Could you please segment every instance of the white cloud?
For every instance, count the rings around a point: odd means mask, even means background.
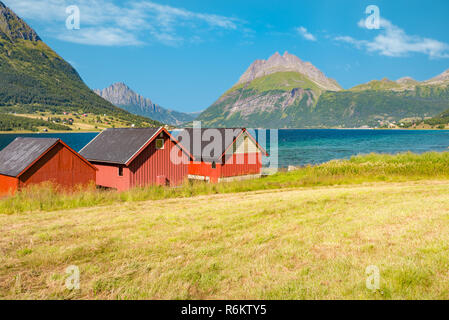
[[[315,36],[309,32],[308,31],[305,27],[301,26],[301,27],[296,28],[296,31],[305,39],[311,41],[315,41],[317,40]]]
[[[179,45],[185,42],[194,43],[209,33],[217,31],[235,31],[245,23],[235,18],[205,13],[200,13],[144,0],[131,0],[125,3],[108,0],[79,0],[75,2],[67,0],[4,0],[5,4],[10,7],[20,16],[28,20],[46,24],[48,35],[65,41],[84,44],[107,46],[122,46],[139,45],[149,42],[158,42],[170,45]],[[77,4],[80,10],[81,24],[81,30],[67,30],[64,25],[68,15],[64,12],[67,6]]]
[[[144,44],[130,33],[116,28],[83,28],[79,30],[74,30],[61,33],[55,36],[60,40],[74,43],[83,44],[87,44],[89,45],[94,44],[100,46],[129,46],[140,45]]]
[[[380,24],[381,29],[375,38],[371,40],[359,40],[349,36],[339,36],[334,39],[338,41],[348,43],[359,49],[364,49],[369,52],[378,53],[381,55],[393,57],[403,57],[414,53],[418,53],[427,55],[431,58],[449,58],[449,45],[440,41],[428,38],[424,38],[416,35],[409,35],[402,29],[394,25],[389,21],[385,19],[381,19]],[[359,27],[366,28],[364,20],[361,20],[358,24]]]

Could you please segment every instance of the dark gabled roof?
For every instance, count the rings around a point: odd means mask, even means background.
[[[179,133],[176,137],[179,141],[194,157],[195,161],[216,162],[220,161],[223,155],[226,151],[233,143],[246,129],[242,128],[213,128],[212,130],[219,133],[222,138],[220,142],[215,149],[212,154],[206,154],[208,151],[204,149],[211,144],[213,140],[212,138],[208,141],[204,141],[199,137],[204,137],[203,134],[206,133],[209,128],[186,128],[179,132]],[[186,138],[190,139],[187,142],[182,140]]]
[[[21,173],[38,159],[59,141],[59,139],[53,138],[17,138],[1,151],[0,152],[0,174],[15,177],[19,176]]]
[[[81,150],[80,154],[88,160],[94,162],[102,162],[107,163],[122,164],[126,165],[162,128],[121,128],[107,129],[102,132]]]

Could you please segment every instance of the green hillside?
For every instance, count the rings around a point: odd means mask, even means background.
[[[275,128],[345,128],[360,127],[364,126],[379,127],[387,123],[416,118],[421,119],[431,118],[441,113],[449,108],[449,87],[444,85],[426,85],[411,81],[400,83],[388,80],[372,81],[366,84],[360,85],[349,90],[335,91],[323,91],[319,86],[302,74],[295,72],[280,72],[256,79],[251,82],[235,86],[228,91],[216,102],[199,116],[198,120],[202,121],[204,126],[232,127],[237,126]],[[449,119],[449,111],[441,116],[445,121]]]
[[[223,127],[230,126],[259,127],[293,127],[303,119],[305,114],[310,113],[313,109],[322,91],[315,83],[302,74],[295,72],[280,72],[256,79],[252,82],[235,86],[228,91],[215,103],[201,114],[197,120],[202,121],[204,126],[212,126]],[[232,106],[242,107],[237,111],[232,110]]]
[[[449,125],[449,105],[448,108],[441,113],[431,119],[426,120],[425,123],[433,126],[436,125]],[[435,88],[434,91],[437,91],[440,95],[445,97],[448,101],[449,99],[449,85],[448,85],[444,87]],[[427,90],[426,93],[428,93]]]
[[[384,80],[374,80],[369,82],[365,84],[358,85],[350,89],[350,91],[359,91],[372,90],[376,91],[381,90],[399,90],[403,87],[401,85],[393,81],[386,79],[382,79]]]
[[[159,125],[158,122],[139,116],[132,115],[128,112],[114,106],[97,95],[86,86],[75,69],[48,47],[28,25],[0,2],[0,113],[16,112],[22,114],[33,114],[39,112],[49,112],[60,114],[64,112],[83,113],[90,113],[100,115],[106,114],[137,125]]]
[[[416,90],[399,92],[388,90],[373,90],[357,91],[327,92],[321,95],[315,110],[310,115],[309,126],[344,127],[374,126],[378,125],[378,121],[399,121],[406,118],[425,118],[434,116],[449,108],[449,88],[418,86]]]
[[[249,83],[237,85],[230,89],[225,95],[230,93],[234,91],[242,90],[258,92],[283,91],[290,91],[300,87],[303,89],[310,89],[318,94],[322,91],[319,86],[305,76],[299,73],[295,72],[279,72],[259,78],[258,78]]]
[[[433,126],[436,125],[448,125],[449,123],[449,110],[447,110],[437,116],[432,118],[425,121],[424,121],[425,123]]]
[[[71,131],[72,129],[68,126],[47,121],[40,119],[34,119],[6,114],[0,114],[0,131],[32,131],[37,132],[39,128],[43,127],[51,130],[64,131]]]

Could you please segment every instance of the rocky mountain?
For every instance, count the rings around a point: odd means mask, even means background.
[[[253,63],[242,76],[235,86],[222,95],[215,103],[201,114],[197,120],[202,121],[204,126],[218,126],[269,127],[296,127],[303,117],[313,109],[322,93],[329,90],[338,91],[342,89],[336,81],[328,78],[314,66],[286,52],[283,56],[276,53],[267,60],[259,60]]]
[[[0,1],[0,38],[4,40],[14,41],[19,39],[23,40],[27,40],[35,42],[41,40],[35,31],[31,28],[23,21],[11,10],[7,7]]]
[[[424,84],[429,85],[449,85],[449,69],[447,70],[441,74],[431,79],[424,82]]]
[[[236,85],[225,93],[196,119],[203,122],[203,126],[216,126],[220,127],[235,126],[275,128],[355,127],[368,126],[374,127],[386,122],[392,122],[410,119],[423,119],[433,117],[449,108],[449,90],[445,83],[448,72],[426,82],[419,82],[409,77],[402,78],[396,81],[385,79],[372,81],[344,91],[335,80],[327,78],[322,72],[309,63],[305,63],[293,55],[286,53],[282,56],[277,53],[267,60],[259,60],[253,63],[240,79]]]
[[[396,81],[399,85],[406,86],[415,86],[420,83],[416,80],[410,77],[404,77],[397,80]]]
[[[424,82],[424,83],[429,89],[427,90],[432,90],[437,92],[441,94],[445,94],[446,97],[449,101],[449,69],[441,74],[431,79]],[[446,110],[431,119],[427,120],[426,123],[432,125],[449,125],[449,105]]]
[[[335,80],[327,78],[324,74],[309,62],[304,62],[297,57],[287,52],[282,56],[277,52],[267,60],[256,60],[241,77],[237,84],[238,85],[248,83],[258,78],[261,78],[279,72],[293,72],[302,74],[323,90],[336,91],[343,90]]]
[[[184,113],[166,109],[154,103],[149,99],[142,96],[133,91],[125,83],[116,83],[102,90],[94,90],[98,95],[110,102],[116,106],[124,109],[131,113],[147,117],[165,123],[172,125],[180,125],[184,123],[192,121],[196,118],[197,114]]]
[[[30,114],[47,111],[55,113],[72,112],[77,112],[97,114],[106,114],[136,125],[159,125],[160,123],[144,117],[134,115],[113,105],[97,95],[87,87],[75,69],[45,44],[33,29],[0,1],[0,113],[13,113]]]

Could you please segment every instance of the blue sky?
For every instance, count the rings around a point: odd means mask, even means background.
[[[90,88],[103,88],[115,82],[124,82],[136,91],[164,107],[186,112],[203,110],[209,106],[224,92],[237,82],[240,76],[254,60],[267,58],[277,51],[281,53],[287,51],[315,65],[329,77],[335,78],[345,89],[372,80],[387,77],[394,80],[408,75],[420,81],[429,79],[449,69],[449,23],[447,17],[449,10],[449,1],[445,0],[393,0],[379,1],[341,0],[296,0],[292,1],[234,0],[219,1],[213,0],[154,1],[140,0],[121,1],[113,0],[2,0],[33,27],[48,45],[76,68]],[[380,30],[367,29],[363,23],[367,16],[365,12],[367,5],[377,5],[380,10]],[[66,30],[66,7],[76,4],[80,10],[80,30]]]

